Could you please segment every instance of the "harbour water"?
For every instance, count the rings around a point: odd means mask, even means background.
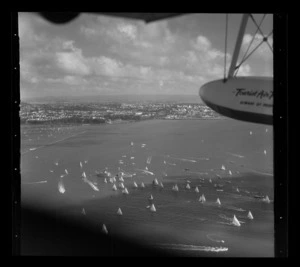
[[[102,125],[60,126],[60,130],[53,126],[22,126],[21,159],[21,196],[23,204],[34,206],[55,212],[61,212],[75,219],[85,217],[86,223],[98,226],[100,232],[104,223],[109,234],[117,235],[164,250],[173,251],[176,255],[222,257],[274,257],[274,231],[273,142],[272,127],[226,119],[213,120],[153,120],[130,123]],[[123,189],[118,186],[120,182],[116,176],[116,182],[104,181],[104,170],[111,173],[112,177],[123,171],[123,183],[130,194],[121,193]],[[234,225],[232,220],[235,215],[241,226]],[[198,198],[205,194],[205,202],[201,203]],[[176,183],[178,187],[178,192],[171,190]],[[150,211],[151,204],[155,205],[155,212]],[[249,210],[253,216],[253,220],[247,217]],[[153,185],[154,178],[158,180],[159,185]],[[86,172],[86,180],[82,178],[82,172]],[[117,214],[119,207],[122,211],[122,216]],[[262,200],[268,195],[270,202]],[[112,190],[114,182],[118,190]],[[219,198],[221,205],[215,202]],[[194,191],[197,185],[199,192]],[[143,182],[146,187],[140,187]],[[149,200],[151,194],[153,199]]]

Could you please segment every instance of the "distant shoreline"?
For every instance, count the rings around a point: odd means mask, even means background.
[[[88,126],[95,125],[95,126],[102,125],[122,124],[130,123],[134,123],[146,121],[161,120],[175,121],[180,120],[214,120],[227,119],[224,117],[211,117],[209,118],[164,118],[160,118],[141,120],[121,120],[119,121],[117,120],[110,123],[67,123],[51,122],[47,121],[47,122],[24,123],[20,123],[21,126],[35,126],[42,125],[61,126],[65,125],[69,126],[72,125],[85,126],[90,125]]]

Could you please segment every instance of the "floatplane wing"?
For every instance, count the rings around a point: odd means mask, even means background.
[[[250,14],[244,14],[242,18],[231,63],[227,77],[219,80],[212,81],[203,85],[199,90],[199,94],[204,103],[218,113],[228,117],[244,121],[272,125],[273,123],[273,77],[236,77],[234,74],[241,64],[237,66],[237,63],[246,27]],[[147,23],[153,22],[178,16],[192,14],[190,13],[111,13],[89,12],[87,13],[142,20]],[[39,14],[51,22],[60,24],[68,22],[77,17],[81,13],[69,12],[43,12]],[[264,35],[264,41],[268,40]]]
[[[229,69],[228,76],[222,79],[213,81],[205,84],[199,89],[199,95],[205,104],[217,112],[225,116],[244,121],[272,125],[273,123],[273,77],[253,77],[248,76],[242,77],[237,77],[236,74],[242,63],[237,64],[238,57],[240,52],[243,39],[246,27],[250,14],[244,14],[242,18],[232,58],[231,65]],[[268,40],[266,36],[263,36],[263,41],[267,42]]]

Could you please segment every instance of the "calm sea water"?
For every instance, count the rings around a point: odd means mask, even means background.
[[[38,205],[57,212],[63,212],[75,218],[85,217],[87,223],[101,227],[104,222],[110,234],[116,234],[174,252],[178,255],[223,257],[242,256],[274,256],[273,167],[273,132],[271,127],[228,119],[218,120],[155,120],[132,123],[92,126],[93,125],[60,127],[30,126],[22,127],[21,166],[21,180],[22,202],[31,205]],[[128,195],[122,194],[121,189],[113,191],[111,182],[105,183],[103,177],[97,177],[94,172],[106,169],[114,175],[120,170],[132,176],[124,178],[124,184],[129,191]],[[163,188],[151,185],[154,178],[163,183]],[[231,223],[234,214],[242,226],[236,226]],[[85,172],[89,183],[82,181],[82,172]],[[199,203],[199,197],[205,195],[206,203]],[[177,193],[171,190],[176,183],[180,189]],[[264,202],[261,197],[268,195],[270,203]],[[157,212],[151,212],[149,206],[153,203]],[[253,221],[247,217],[249,210],[253,215]],[[122,216],[116,215],[119,207],[122,211]],[[221,201],[221,205],[216,204],[217,197]],[[149,201],[149,195],[153,195],[153,201]],[[145,188],[139,187],[143,181]],[[185,188],[188,182],[191,189]],[[199,193],[194,191],[197,185]],[[139,186],[134,189],[134,182]],[[84,208],[85,215],[81,214]]]

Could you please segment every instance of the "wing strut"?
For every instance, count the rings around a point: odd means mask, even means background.
[[[230,68],[228,74],[228,78],[232,78],[234,74],[235,68],[236,70],[236,65],[238,58],[241,46],[245,31],[249,16],[249,14],[244,14],[242,18],[242,19],[236,43],[234,51]]]

